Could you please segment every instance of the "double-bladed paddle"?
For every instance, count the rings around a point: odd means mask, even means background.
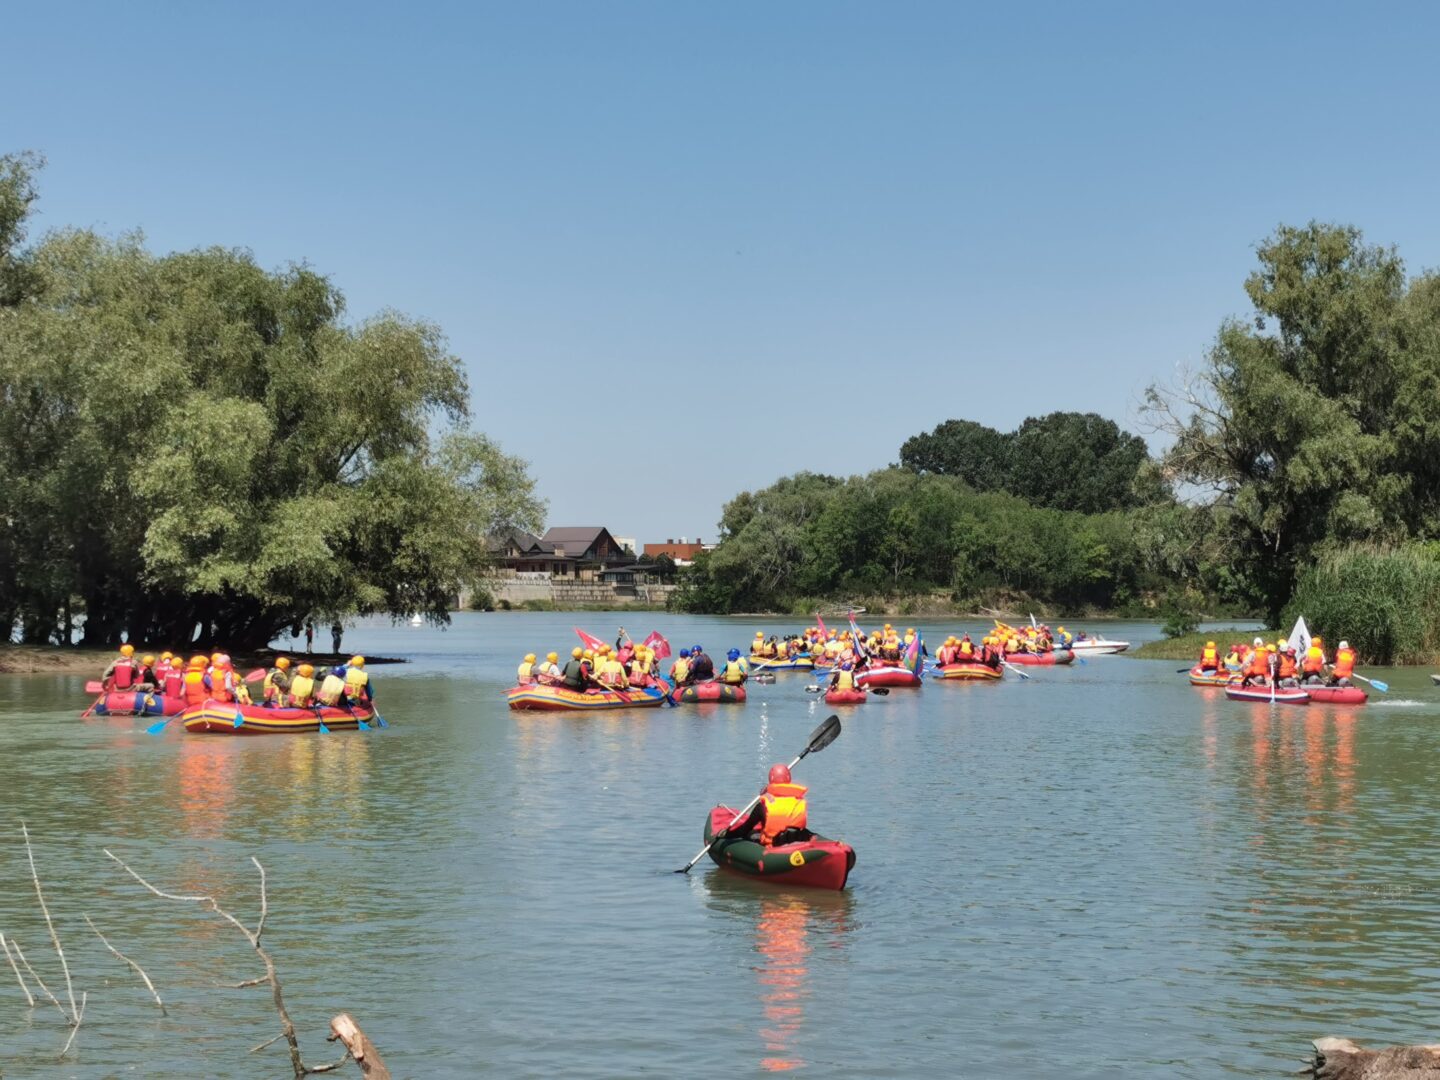
[[[885,696],[889,694],[891,688],[882,687],[857,686],[857,689],[863,690],[867,693],[879,696]],[[805,687],[805,692],[810,693],[823,693],[828,691],[829,687],[821,685],[811,685]]]
[[[833,714],[814,730],[805,749],[788,764],[790,769],[795,768],[809,753],[821,751],[836,739],[841,731],[841,724],[838,715]],[[680,874],[688,874],[695,864],[703,858],[713,845],[724,837],[728,830],[745,819],[764,795],[763,790],[721,830],[712,837],[711,841],[696,854],[686,866],[675,871]]]

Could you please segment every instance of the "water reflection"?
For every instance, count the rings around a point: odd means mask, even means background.
[[[761,1069],[768,1072],[789,1071],[807,1066],[801,1050],[806,1023],[806,1009],[813,993],[812,954],[818,949],[839,949],[843,960],[849,932],[854,928],[852,894],[843,891],[801,890],[779,891],[718,871],[706,875],[707,906],[733,918],[754,921],[754,948],[758,961],[751,966],[757,983],[760,1018],[758,1037]]]

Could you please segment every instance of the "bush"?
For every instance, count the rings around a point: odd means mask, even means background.
[[[1346,638],[1364,662],[1377,664],[1430,662],[1440,646],[1440,557],[1429,547],[1414,544],[1393,548],[1356,545],[1332,551],[1301,573],[1281,625],[1290,625],[1303,614],[1312,633],[1322,635],[1331,646]]]

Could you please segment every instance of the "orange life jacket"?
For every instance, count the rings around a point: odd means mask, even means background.
[[[1291,678],[1295,677],[1297,669],[1295,658],[1288,653],[1280,657],[1279,671],[1278,673],[1280,678]]]
[[[792,783],[769,783],[762,797],[766,810],[761,836],[762,845],[771,847],[780,833],[789,828],[806,829],[806,786]]]
[[[234,700],[233,677],[228,670],[214,669],[211,674],[210,698],[218,702],[227,703]]]
[[[1251,656],[1248,672],[1249,676],[1269,676],[1269,655],[1266,650],[1256,649]]]
[[[208,696],[208,692],[203,682],[205,674],[204,669],[190,669],[185,672],[183,679],[183,695],[188,705],[202,705]]]
[[[1333,673],[1336,678],[1348,677],[1352,674],[1356,658],[1355,652],[1350,649],[1336,651]]]
[[[1323,672],[1324,664],[1323,650],[1312,645],[1306,652],[1302,666],[1302,670],[1307,674],[1319,674]]]

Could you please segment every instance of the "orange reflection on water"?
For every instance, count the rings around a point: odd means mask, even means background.
[[[803,900],[794,897],[763,900],[757,926],[758,950],[764,962],[757,970],[765,1025],[760,1030],[760,1037],[767,1054],[760,1062],[765,1071],[786,1071],[804,1066],[805,1062],[794,1056],[791,1048],[804,1020],[804,1000],[808,996],[806,960],[810,951],[807,942],[809,911]]]
[[[187,831],[192,837],[210,839],[223,835],[234,797],[236,757],[231,748],[217,739],[201,737],[185,737],[177,750],[178,808]]]

